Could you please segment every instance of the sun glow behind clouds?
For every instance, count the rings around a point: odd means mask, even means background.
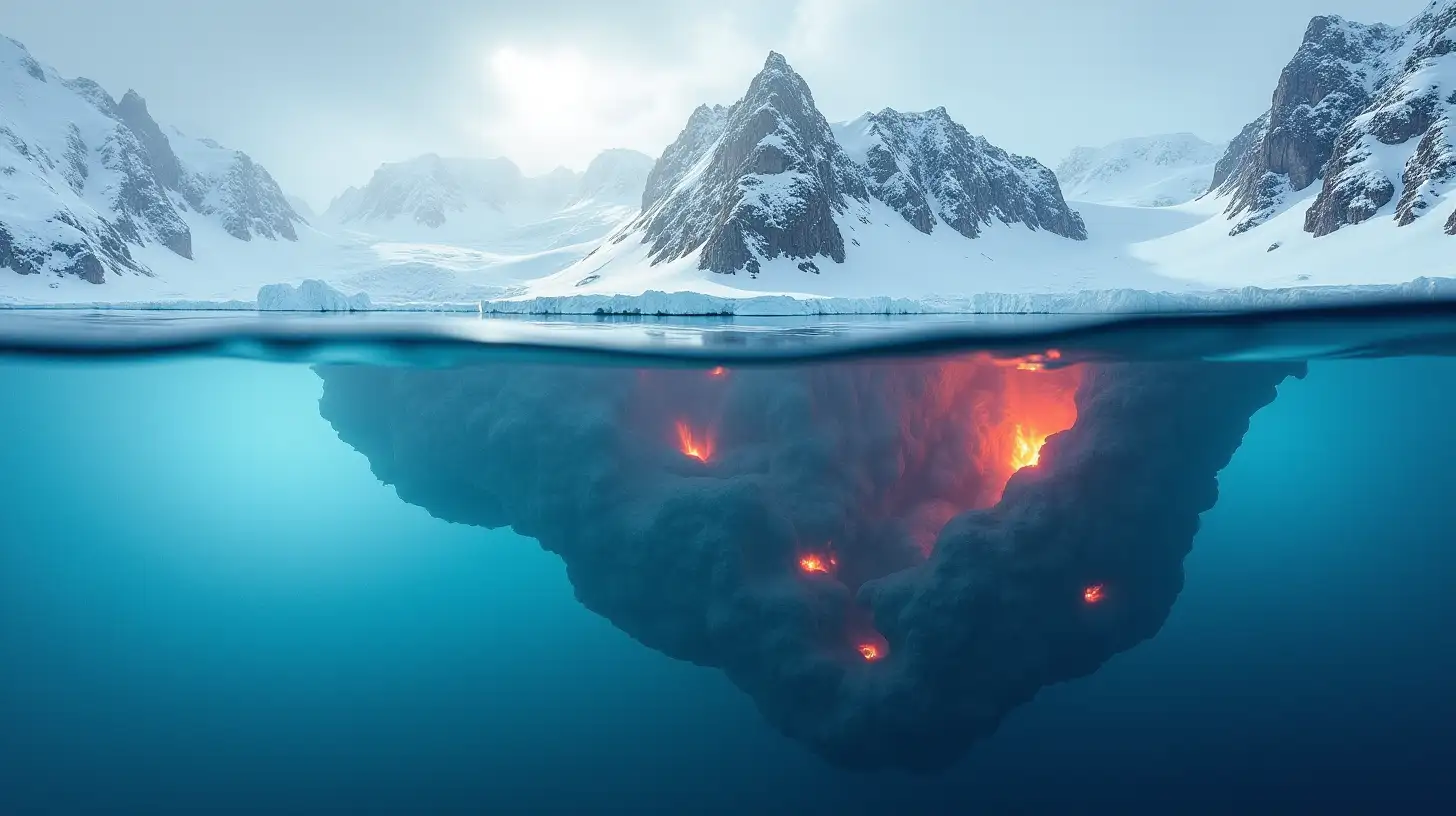
[[[693,50],[690,63],[674,66],[672,70],[598,56],[573,47],[535,48],[508,46],[495,51],[488,60],[487,79],[496,104],[484,131],[491,150],[510,157],[530,172],[544,172],[561,165],[583,168],[603,149],[626,146],[655,156],[676,136],[694,107],[706,100],[731,102],[738,92],[725,87],[729,79],[741,84],[754,70],[752,50],[720,45]]]

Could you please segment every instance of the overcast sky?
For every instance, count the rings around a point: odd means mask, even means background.
[[[658,155],[700,102],[732,103],[771,49],[780,50],[811,85],[820,108],[832,122],[888,106],[913,111],[943,105],[966,127],[1007,149],[1055,164],[1071,147],[1154,133],[1189,130],[1209,139],[1226,139],[1266,107],[1279,71],[1297,46],[1309,17],[1332,12],[1363,21],[1403,22],[1423,8],[1427,0],[1224,0],[1189,4],[1155,0],[372,0],[125,0],[51,0],[4,4],[0,32],[25,43],[37,58],[69,76],[90,76],[116,95],[137,88],[161,123],[247,151],[269,168],[285,189],[320,207],[349,184],[363,184],[378,164],[433,151],[444,155],[509,156],[530,173],[562,165],[581,169],[600,149],[622,146]]]

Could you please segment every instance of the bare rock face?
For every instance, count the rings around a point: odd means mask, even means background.
[[[1082,219],[1065,204],[1055,173],[1034,159],[1011,154],[978,136],[973,136],[941,107],[924,113],[902,113],[888,108],[867,118],[866,132],[873,138],[864,158],[871,193],[902,214],[916,228],[929,234],[937,219],[967,238],[979,237],[982,227],[995,221],[1007,224],[1018,223],[1076,240],[1088,237]]]
[[[1235,220],[1231,235],[1254,228],[1281,209],[1289,195],[1319,182],[1319,192],[1305,214],[1304,228],[1317,238],[1388,213],[1401,227],[1412,223],[1439,201],[1456,171],[1456,155],[1448,132],[1456,97],[1448,78],[1456,68],[1456,0],[1433,0],[1421,14],[1403,26],[1364,25],[1329,16],[1312,20],[1301,47],[1282,74],[1269,111],[1245,129],[1230,147],[1215,175],[1214,188],[1230,197],[1227,214]]]
[[[1258,146],[1267,127],[1269,114],[1266,112],[1243,128],[1239,134],[1229,143],[1222,158],[1216,163],[1213,177],[1210,186],[1210,191],[1217,191],[1224,187],[1246,162],[1251,160],[1251,152]]]
[[[298,236],[293,224],[304,221],[296,212],[268,171],[241,151],[230,151],[204,139],[207,147],[231,155],[223,170],[213,174],[197,173],[186,177],[183,193],[188,203],[199,212],[218,218],[227,232],[239,240],[248,241],[255,237],[296,241]]]
[[[844,241],[833,216],[845,209],[845,197],[866,198],[864,181],[836,141],[829,124],[815,106],[809,87],[780,54],[772,53],[742,99],[726,112],[720,132],[708,147],[705,138],[716,129],[715,111],[701,108],[661,161],[684,165],[693,155],[702,155],[683,171],[670,164],[659,174],[655,169],[643,202],[657,194],[656,206],[644,213],[642,223],[655,261],[674,260],[701,247],[700,267],[728,275],[744,269],[750,276],[758,275],[761,260],[783,256],[808,259],[822,255],[841,263],[845,256]],[[682,179],[670,193],[662,194],[663,181],[674,174]]]
[[[701,105],[693,113],[684,129],[675,142],[667,148],[649,173],[642,199],[642,210],[647,211],[668,194],[684,177],[713,147],[727,126],[729,108],[719,105]]]
[[[1277,211],[1288,193],[1303,190],[1321,178],[1342,128],[1368,104],[1372,86],[1379,78],[1378,58],[1396,38],[1396,30],[1389,26],[1353,23],[1334,16],[1315,17],[1308,26],[1299,50],[1282,71],[1269,111],[1245,129],[1230,147],[1216,176],[1223,190],[1232,194],[1226,214],[1238,220],[1230,234],[1239,234],[1265,221]],[[1237,169],[1230,168],[1240,150]]]
[[[128,90],[117,105],[117,115],[136,136],[146,150],[156,180],[166,189],[181,190],[183,171],[167,137],[149,113],[145,100],[135,90]]]
[[[1442,86],[1441,75],[1456,68],[1456,56],[1451,56],[1456,15],[1456,3],[1447,0],[1430,4],[1426,11],[1401,30],[1398,45],[1386,55],[1386,79],[1364,111],[1344,126],[1326,171],[1322,190],[1307,214],[1305,228],[1318,237],[1370,219],[1398,197],[1393,218],[1402,226],[1413,222],[1439,198],[1456,165],[1456,157],[1447,134],[1456,95]],[[1391,163],[1392,153],[1405,161]]]
[[[702,106],[695,111],[680,136],[664,153],[648,176],[641,215],[631,229],[615,235],[617,243],[635,235],[649,245],[652,263],[672,261],[699,251],[698,266],[717,273],[759,275],[766,260],[783,257],[799,260],[798,269],[817,275],[819,258],[842,264],[850,251],[839,225],[843,218],[865,219],[871,201],[882,201],[923,234],[943,223],[967,238],[976,238],[989,223],[1018,224],[1077,240],[1087,237],[1082,219],[1066,205],[1053,172],[1033,159],[1013,155],[966,131],[942,109],[921,113],[903,113],[888,109],[833,128],[816,107],[809,86],[778,53],[771,53],[743,99],[728,108]]]
[[[0,265],[20,274],[71,276],[99,285],[115,274],[151,274],[130,248],[156,243],[185,258],[193,258],[192,232],[182,213],[191,210],[217,219],[231,235],[247,241],[253,237],[296,239],[293,223],[299,220],[268,173],[241,152],[223,149],[214,143],[163,133],[139,94],[129,90],[118,103],[96,82],[83,78],[65,79],[33,58],[20,43],[0,37],[0,175],[6,179],[0,190],[8,205],[6,220],[0,223]]]

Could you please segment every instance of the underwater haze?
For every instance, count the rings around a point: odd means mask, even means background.
[[[630,572],[584,547],[579,529],[559,519],[577,510],[576,498],[629,487],[597,478],[635,461],[634,478],[663,506],[686,507],[707,480],[780,473],[748,453],[783,428],[797,427],[777,397],[802,384],[813,393],[854,394],[819,408],[814,428],[882,419],[875,401],[887,394],[948,394],[897,379],[940,363],[949,349],[910,347],[875,361],[872,343],[840,359],[770,358],[775,340],[812,347],[814,331],[789,329],[722,342],[731,388],[749,389],[715,407],[723,430],[710,452],[673,436],[657,406],[692,412],[713,386],[712,342],[687,342],[688,353],[588,360],[540,345],[529,358],[411,359],[379,353],[391,366],[336,364],[360,362],[355,338],[329,343],[327,332],[293,363],[226,356],[214,348],[149,358],[80,348],[0,357],[0,813],[1135,813],[1433,811],[1455,796],[1449,735],[1456,729],[1456,502],[1451,501],[1456,360],[1413,342],[1421,356],[1310,360],[1307,372],[1277,368],[1290,360],[1208,363],[1176,322],[1138,335],[1158,361],[1109,360],[1109,345],[1061,343],[1057,355],[1072,365],[1017,369],[985,363],[955,382],[1008,389],[1018,379],[1077,373],[1079,424],[1099,413],[1087,390],[1140,378],[1149,367],[1266,366],[1186,557],[1170,532],[1167,568],[1141,573],[1136,565],[1105,561],[1106,574],[1156,583],[1164,604],[1085,631],[1108,634],[1095,654],[1070,654],[1066,622],[1010,629],[1026,639],[1047,636],[1029,702],[1008,691],[964,742],[906,714],[906,721],[805,714],[815,700],[785,709],[783,688],[801,688],[773,653],[644,613],[602,587],[645,577],[667,583],[645,535]],[[922,628],[897,636],[879,605],[894,594],[893,579],[935,565],[975,512],[975,525],[1076,465],[1089,428],[1051,427],[1040,459],[954,471],[969,499],[936,519],[931,538],[892,556],[885,535],[840,543],[843,560],[883,559],[834,580],[832,597],[875,607],[884,665],[861,664],[850,640],[805,675],[832,670],[845,704],[973,707],[913,656],[935,653]],[[621,402],[669,437],[663,451],[644,452],[637,425],[614,413],[601,447],[562,444],[558,434],[530,440],[572,410],[596,414],[620,383],[672,382],[642,402],[638,388],[621,384]],[[828,579],[794,574],[742,579],[793,616],[829,597]],[[476,432],[496,418],[466,409],[531,407],[508,438],[492,425],[491,457],[448,461],[450,449],[475,453]],[[781,510],[798,531],[861,519],[852,512],[808,512],[801,502]],[[1324,324],[1309,346],[1368,336],[1370,325]],[[546,483],[531,469],[559,455],[581,482]],[[881,695],[877,670],[928,690],[907,697]],[[710,526],[689,515],[675,534],[697,542]],[[409,440],[437,468],[410,469]],[[711,495],[726,515],[742,491]],[[1194,453],[1166,448],[1145,454],[1174,461]],[[916,592],[947,591],[945,582],[924,578]],[[617,520],[601,515],[596,532],[609,539]],[[1201,411],[1229,389],[1187,401]],[[991,393],[966,384],[967,405]],[[1021,659],[1009,635],[1001,660]],[[915,436],[898,413],[888,425]]]

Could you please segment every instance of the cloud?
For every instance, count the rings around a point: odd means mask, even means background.
[[[531,171],[542,172],[561,164],[582,167],[603,148],[628,147],[656,156],[678,135],[692,110],[700,104],[730,104],[740,97],[770,49],[780,50],[802,65],[832,65],[850,39],[853,16],[872,7],[869,0],[800,0],[789,10],[789,25],[766,25],[767,21],[784,18],[781,6],[759,2],[662,23],[663,35],[630,52],[579,36],[563,42],[538,41],[499,45],[486,60],[488,117],[481,130],[490,152],[508,156]]]
[[[507,45],[496,49],[488,59],[486,70],[491,106],[482,132],[491,150],[512,158],[528,170],[545,171],[559,164],[582,167],[603,148],[626,147],[656,155],[677,136],[692,109],[707,100],[733,101],[740,93],[763,59],[727,19],[696,22],[686,34],[692,44],[678,61],[644,60],[579,44]]]

